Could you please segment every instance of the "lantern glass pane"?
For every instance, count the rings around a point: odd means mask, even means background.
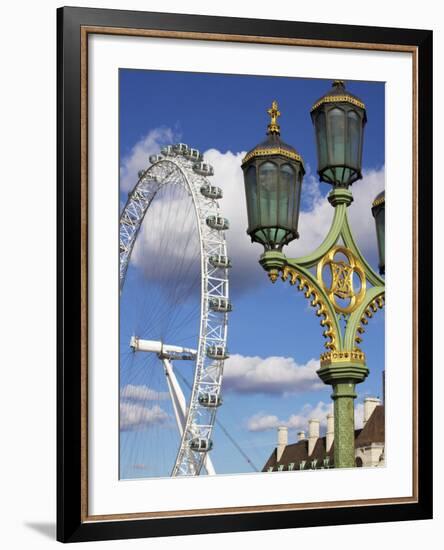
[[[331,109],[328,114],[330,123],[331,141],[330,139],[332,156],[330,164],[334,166],[340,166],[345,164],[345,113],[342,109],[336,108]]]
[[[257,191],[256,170],[256,166],[250,166],[247,170],[245,179],[246,183],[246,191],[247,205],[249,224],[251,228],[258,225],[258,210]]]
[[[294,168],[289,164],[283,164],[280,168],[279,205],[279,226],[291,228],[293,219],[296,199],[296,176]]]
[[[302,171],[300,167],[298,167],[296,176],[295,195],[295,204],[293,212],[293,229],[297,232],[300,212],[301,193],[302,187],[303,175]]]
[[[377,237],[379,257],[379,265],[385,267],[385,208],[381,208],[377,214],[375,218],[376,223]]]
[[[277,212],[278,206],[277,201],[278,173],[277,166],[271,162],[266,162],[261,164],[259,170],[259,186],[260,208],[260,225],[267,226],[277,226]]]
[[[348,120],[347,151],[347,156],[346,163],[351,166],[357,168],[359,167],[359,156],[360,134],[360,118],[356,112],[352,110],[348,112],[347,116]]]
[[[328,162],[327,146],[326,123],[326,119],[325,114],[322,110],[316,117],[316,130],[318,149],[318,156],[319,168],[322,169]]]

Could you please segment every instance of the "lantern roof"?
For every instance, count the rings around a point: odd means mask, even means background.
[[[277,101],[273,101],[271,108],[267,110],[267,111],[270,116],[270,122],[267,128],[267,139],[257,145],[247,153],[242,162],[243,165],[252,159],[260,157],[261,158],[276,155],[282,156],[301,163],[303,168],[303,159],[296,149],[282,141],[280,137],[280,126],[277,121],[277,119],[281,114],[278,108]]]
[[[365,105],[360,98],[350,93],[345,87],[345,82],[342,80],[335,80],[332,84],[332,89],[323,96],[317,100],[311,108],[311,112],[315,111],[319,107],[324,104],[333,103],[343,102],[351,104],[364,110],[365,112]]]
[[[372,207],[376,207],[382,204],[385,204],[385,190],[384,190],[378,194],[375,198],[372,204]]]

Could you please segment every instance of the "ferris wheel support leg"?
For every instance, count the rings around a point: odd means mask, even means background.
[[[182,436],[186,421],[186,401],[173,370],[171,362],[166,358],[162,358],[165,374],[175,415],[178,428],[180,435]]]
[[[216,473],[209,454],[207,453],[204,463],[204,466],[206,470],[208,475],[215,475]]]
[[[173,367],[169,359],[163,358],[164,369],[171,398],[178,428],[181,437],[185,428],[186,418],[186,402],[185,397],[174,373]],[[216,473],[208,452],[205,458],[204,465],[208,475],[215,475]]]

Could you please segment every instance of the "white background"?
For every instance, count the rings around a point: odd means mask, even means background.
[[[2,210],[3,267],[1,271],[1,338],[2,396],[0,401],[2,422],[0,454],[1,543],[4,548],[45,548],[55,544],[55,173],[56,130],[55,29],[55,8],[60,4],[49,0],[44,3],[24,2],[2,6],[2,77],[1,94]],[[186,5],[181,1],[163,0],[162,4],[138,1],[97,1],[93,3],[78,1],[76,5],[161,11],[198,13],[218,15],[405,27],[430,28],[435,30],[435,98],[444,85],[442,57],[444,22],[438,12],[440,3],[424,0],[420,3],[409,1],[388,3],[384,0],[373,0],[356,8],[356,2],[280,2],[271,12],[269,3],[224,1],[211,6],[208,1],[188,0]],[[443,483],[442,468],[435,468],[435,517],[433,521],[304,529],[149,540],[95,543],[102,547],[145,548],[147,544],[159,549],[190,548],[207,544],[214,548],[248,545],[261,549],[285,545],[303,547],[319,545],[334,549],[388,547],[395,544],[409,550],[426,544],[444,531],[442,487]],[[435,366],[435,460],[438,465],[443,454],[442,431],[443,409],[438,399],[438,388],[443,387],[444,377],[439,364]],[[435,102],[435,162],[439,161],[444,142],[436,129],[443,123],[442,106]],[[435,318],[438,325],[438,306],[442,306],[442,295],[436,284],[435,303]],[[436,185],[435,212],[444,199],[443,191]],[[436,220],[436,231],[442,233],[442,217]],[[440,266],[437,260],[435,274],[437,281]],[[438,261],[438,243],[434,253]]]

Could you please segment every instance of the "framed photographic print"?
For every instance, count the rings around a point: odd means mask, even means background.
[[[64,542],[432,518],[432,239],[432,112],[432,31],[76,8],[58,9],[58,539]]]

